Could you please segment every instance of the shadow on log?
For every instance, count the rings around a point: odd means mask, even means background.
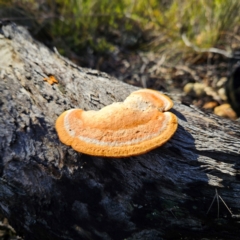
[[[71,108],[98,109],[113,102],[124,100],[136,88],[118,81],[104,73],[79,67],[34,40],[24,28],[11,24],[1,25],[0,36],[0,151],[0,210],[9,220],[12,225],[26,240],[101,239],[105,240],[162,239],[178,239],[182,238],[195,239],[218,237],[222,239],[238,239],[240,231],[240,183],[239,178],[240,156],[240,124],[211,115],[207,115],[191,106],[187,106],[176,101],[172,111],[179,118],[179,126],[173,138],[164,145],[146,154],[127,158],[105,158],[89,156],[77,152],[59,142],[54,126],[57,117],[64,111]],[[59,83],[51,85],[43,79],[52,75]],[[219,195],[211,206],[216,190]]]

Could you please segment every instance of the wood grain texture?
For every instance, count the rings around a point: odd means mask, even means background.
[[[240,165],[240,129],[239,124],[210,115],[205,114],[191,106],[187,106],[175,101],[172,111],[178,118],[179,126],[172,139],[161,147],[142,155],[120,159],[109,159],[81,154],[60,143],[54,128],[54,124],[58,116],[64,111],[71,108],[81,108],[85,110],[96,110],[117,101],[122,101],[136,88],[123,83],[103,73],[79,67],[35,41],[24,28],[11,24],[1,25],[0,36],[0,165],[0,209],[17,231],[25,236],[25,240],[44,239],[129,239],[158,239],[203,238],[220,237],[224,239],[238,239],[239,234],[240,194],[239,169]],[[213,199],[216,189],[231,211],[231,214],[220,200],[218,219],[216,201],[207,215],[208,209]],[[52,85],[42,79],[52,75],[60,82]]]

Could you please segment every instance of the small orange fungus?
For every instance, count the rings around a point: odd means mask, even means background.
[[[233,120],[237,119],[237,115],[233,109],[231,108],[230,104],[224,103],[226,104],[223,104],[219,106],[214,108],[214,114],[215,114],[222,117],[228,118]]]
[[[50,76],[43,79],[45,81],[46,81],[51,85],[53,85],[55,82],[57,85],[58,81],[53,75],[50,75]]]
[[[172,112],[165,112],[173,107],[173,103],[170,98],[160,92],[148,89],[142,89],[132,93],[126,98],[124,102],[117,102],[107,106],[98,111],[85,111],[81,109],[73,109],[63,112],[56,121],[56,129],[61,142],[70,146],[77,151],[91,155],[113,157],[124,157],[142,154],[162,145],[170,139],[177,129],[177,118]]]

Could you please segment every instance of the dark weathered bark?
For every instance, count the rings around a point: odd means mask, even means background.
[[[0,209],[14,227],[28,239],[152,239],[178,239],[185,236],[198,238],[205,237],[238,238],[240,226],[240,186],[239,177],[240,155],[240,129],[238,124],[212,115],[206,115],[190,106],[186,106],[176,101],[173,110],[179,120],[179,127],[173,138],[163,146],[143,155],[119,159],[94,157],[78,153],[59,142],[54,126],[55,120],[64,110],[76,107],[87,109],[98,109],[115,101],[121,101],[136,88],[116,80],[103,73],[79,67],[49,50],[44,46],[33,40],[24,28],[9,24],[1,27],[0,44],[0,158]],[[207,214],[216,190],[228,207],[228,209],[219,198],[219,219],[216,200]],[[60,84],[51,85],[42,80],[49,75],[54,75]]]

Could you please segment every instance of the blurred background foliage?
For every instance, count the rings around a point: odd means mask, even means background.
[[[154,51],[160,54],[165,54],[166,58],[176,61],[193,59],[197,54],[199,60],[206,52],[196,52],[196,48],[187,46],[183,39],[183,34],[191,44],[201,49],[205,49],[213,47],[225,50],[226,52],[231,53],[233,49],[239,47],[239,39],[236,37],[239,30],[240,17],[239,13],[240,7],[240,0],[234,0],[229,1],[223,0],[137,0],[120,0],[116,1],[102,0],[26,0],[20,1],[16,0],[0,0],[0,16],[2,20],[11,20],[19,23],[28,26],[35,35],[41,35],[46,44],[51,44],[56,47],[61,54],[69,55],[74,54],[80,55],[88,53],[99,54],[103,55],[117,50],[115,49],[139,49],[147,51]]]

